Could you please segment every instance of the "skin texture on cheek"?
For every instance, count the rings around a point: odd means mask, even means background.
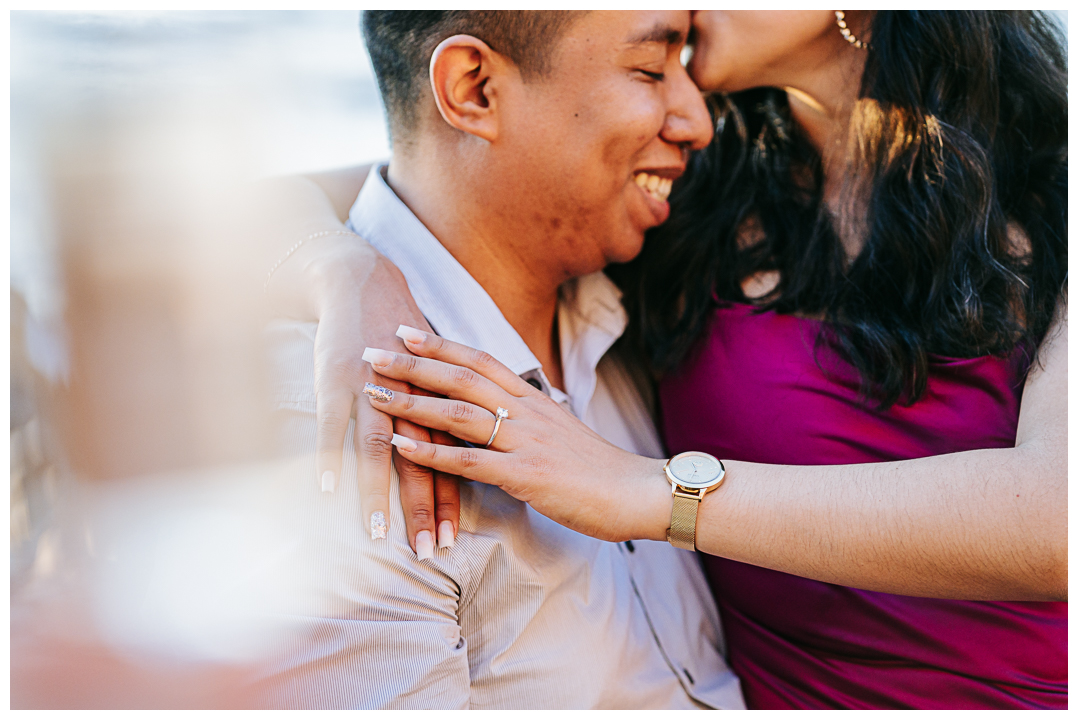
[[[765,85],[784,85],[819,62],[841,44],[836,41],[840,38],[832,11],[700,11],[695,15],[694,26],[699,40],[689,67],[692,78],[702,89],[732,92]]]
[[[628,261],[640,251],[645,230],[658,222],[655,208],[650,209],[634,179],[635,170],[679,164],[679,155],[660,137],[669,110],[664,82],[647,80],[641,66],[657,71],[655,50],[637,48],[628,56],[627,40],[652,27],[652,18],[640,28],[622,21],[632,18],[628,14],[578,37],[568,37],[556,56],[557,62],[550,75],[525,90],[529,107],[514,132],[526,133],[518,139],[523,146],[530,143],[537,149],[529,150],[531,163],[520,165],[529,172],[535,223],[540,223],[551,247],[569,248],[574,275],[598,270],[611,261]]]
[[[626,234],[627,227],[624,192],[632,169],[632,161],[639,142],[632,136],[629,140],[618,126],[619,114],[607,112],[603,102],[597,108],[592,102],[571,103],[562,108],[562,115],[567,121],[550,128],[543,141],[543,154],[533,168],[536,197],[544,197],[542,216],[537,218],[549,234],[548,241],[551,252],[562,250],[569,274],[578,275],[597,271],[613,259],[609,248],[617,238]]]
[[[655,152],[664,142],[660,137],[666,115],[661,86],[644,83],[625,68],[619,68],[608,87],[609,93],[602,100],[608,111],[608,126],[598,165],[604,169],[604,177],[598,180],[598,187],[603,187],[608,235],[604,251],[608,261],[624,262],[634,257],[640,250],[645,230],[655,222],[644,206],[641,189],[634,183],[635,171],[654,165],[671,163],[671,152]]]

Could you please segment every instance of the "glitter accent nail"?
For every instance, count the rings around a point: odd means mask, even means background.
[[[393,392],[387,388],[368,382],[366,382],[362,392],[377,401],[386,403],[391,401],[393,398]]]
[[[370,524],[371,540],[384,539],[387,537],[387,526],[385,516],[382,511],[376,511],[371,515]]]

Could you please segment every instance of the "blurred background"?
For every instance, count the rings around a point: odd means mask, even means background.
[[[245,194],[257,178],[345,166],[389,157],[383,113],[354,12],[10,13],[11,327],[11,707],[100,708],[242,707],[260,704],[253,680],[272,631],[273,599],[286,591],[274,576],[278,473],[268,412],[261,326],[266,317],[261,283],[282,239],[257,234]]]
[[[236,707],[257,704],[248,682],[268,636],[266,599],[281,589],[266,585],[273,536],[274,471],[261,338],[262,288],[269,239],[254,233],[245,194],[257,178],[350,165],[389,156],[382,110],[354,12],[11,13],[11,707]]]

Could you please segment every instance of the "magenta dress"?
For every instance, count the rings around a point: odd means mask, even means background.
[[[1067,603],[960,601],[918,598],[853,589],[705,555],[704,563],[725,627],[732,662],[750,708],[1067,708]],[[1014,445],[1022,377],[1018,362],[989,357],[970,359],[935,358],[926,395],[913,405],[876,412],[859,400],[857,373],[826,348],[812,354],[820,323],[728,302],[718,309],[701,349],[661,385],[662,427],[671,453],[700,449],[723,459],[794,465],[868,463]]]

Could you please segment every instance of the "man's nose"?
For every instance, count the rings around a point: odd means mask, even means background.
[[[668,114],[661,134],[666,141],[696,150],[706,147],[713,137],[713,124],[704,100],[699,90],[684,70],[673,74],[672,82],[669,86],[671,94],[669,98],[670,104]]]

